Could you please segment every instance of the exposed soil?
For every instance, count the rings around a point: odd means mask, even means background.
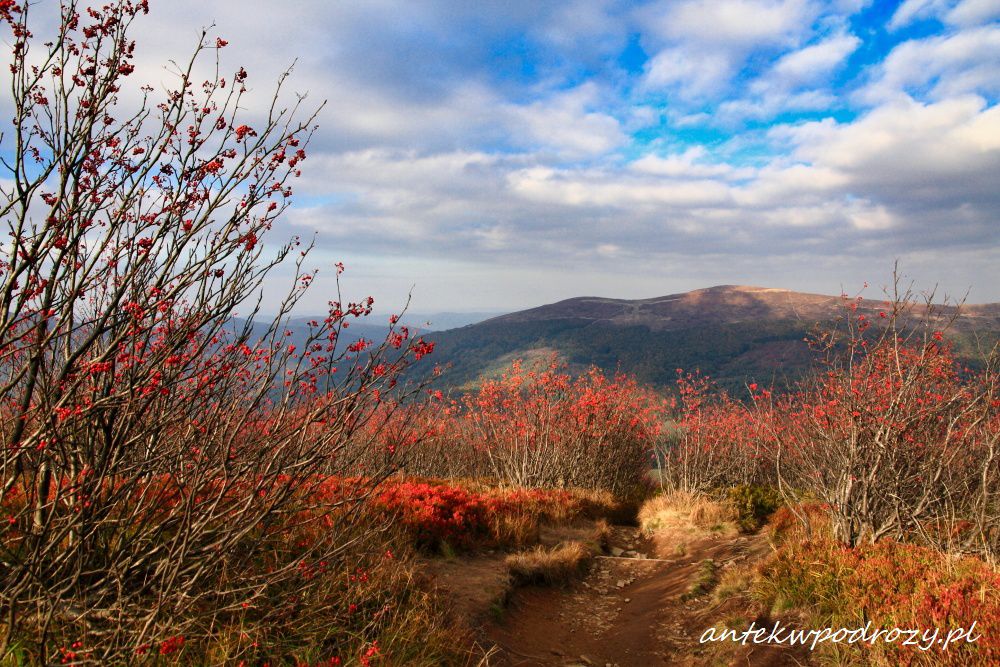
[[[472,628],[486,626],[491,619],[504,613],[513,592],[512,584],[505,563],[506,553],[501,551],[487,551],[482,553],[449,558],[437,557],[426,559],[422,564],[422,569],[431,576],[442,593],[447,597],[457,618],[465,620]],[[539,545],[553,546],[561,542],[572,541],[588,542],[593,539],[594,527],[591,523],[585,525],[544,527],[539,534]]]
[[[589,665],[625,667],[652,665],[740,665],[771,666],[804,664],[809,655],[775,646],[749,648],[698,643],[703,631],[729,618],[750,614],[745,601],[735,599],[717,603],[710,593],[691,595],[703,572],[702,562],[710,558],[719,570],[749,558],[757,558],[768,549],[761,537],[718,533],[688,538],[659,532],[653,540],[642,535],[637,528],[615,527],[612,538],[613,552],[622,556],[599,556],[587,576],[569,589],[524,588],[514,592],[503,615],[486,622],[484,639],[497,645],[497,653],[489,664],[515,666],[538,665]]]
[[[505,553],[486,553],[477,555],[453,559],[437,558],[429,559],[423,565],[424,571],[431,575],[439,589],[448,600],[457,619],[461,619],[473,629],[488,623],[490,614],[498,614],[507,606],[511,592],[510,579],[504,564]]]

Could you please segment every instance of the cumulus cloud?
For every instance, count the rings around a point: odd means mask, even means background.
[[[839,34],[820,42],[786,54],[779,58],[771,70],[772,78],[775,84],[790,87],[798,85],[823,83],[832,71],[842,64],[849,55],[854,52],[861,40],[852,34]]]
[[[873,69],[874,81],[860,93],[864,100],[879,101],[903,95],[943,99],[967,93],[978,93],[995,97],[1000,95],[1000,24],[966,29],[953,34],[930,37],[903,42],[892,50],[882,63]]]
[[[1000,39],[995,0],[906,0],[883,26],[866,0],[686,0],[537,2],[529,0],[333,3],[305,0],[274,10],[263,2],[156,3],[141,35],[139,80],[165,80],[164,61],[188,54],[204,24],[231,40],[221,55],[226,66],[247,65],[253,86],[246,113],[258,113],[280,71],[299,58],[290,86],[327,102],[297,193],[300,197],[279,232],[317,233],[318,261],[359,258],[357,280],[384,291],[412,285],[438,295],[427,307],[518,307],[588,291],[620,296],[652,295],[728,281],[830,291],[856,275],[858,284],[900,256],[933,282],[937,266],[957,292],[979,284],[984,298],[999,299],[1000,269],[989,256],[1000,242],[1000,193],[994,184],[1000,169]],[[910,39],[907,27],[928,19],[939,24]]]
[[[993,0],[905,0],[893,14],[888,27],[892,30],[897,30],[919,20],[936,19],[952,25],[967,27],[980,25],[1000,17],[1000,4]]]
[[[652,90],[668,89],[680,98],[695,99],[717,97],[725,91],[729,82],[743,69],[749,56],[759,49],[794,48],[807,36],[819,10],[816,5],[805,0],[687,0],[680,2],[660,2],[641,10],[647,42],[655,54],[647,65],[644,81],[645,87]]]
[[[721,45],[727,48],[751,48],[757,45],[794,42],[812,20],[816,10],[808,0],[683,0],[662,2],[646,10],[653,36],[668,41],[674,40]]]

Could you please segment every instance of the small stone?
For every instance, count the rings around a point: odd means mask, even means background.
[[[629,598],[624,598],[624,603],[628,603],[632,600]]]
[[[616,584],[617,588],[624,588],[626,584],[626,581],[622,580],[618,580]]]
[[[616,547],[611,547],[610,552],[612,556],[619,557],[624,553],[624,550],[620,548]]]

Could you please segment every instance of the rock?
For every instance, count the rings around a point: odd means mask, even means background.
[[[624,553],[624,550],[620,548],[616,547],[611,547],[610,552],[612,556],[619,557]]]
[[[621,589],[625,587],[627,583],[625,580],[618,580],[616,584],[617,588]]]
[[[628,603],[632,600],[629,598],[624,598],[624,603]]]

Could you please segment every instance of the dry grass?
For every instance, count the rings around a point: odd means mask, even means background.
[[[492,538],[497,545],[501,545],[506,548],[521,548],[538,543],[540,531],[540,518],[536,512],[525,509],[520,511],[493,514],[490,518],[488,527]]]
[[[606,519],[614,523],[625,524],[634,522],[637,509],[636,504],[631,501],[617,498],[608,491],[591,489],[574,488],[569,491],[580,504],[580,510],[579,514],[585,518],[596,519]]]
[[[757,562],[749,559],[741,563],[736,563],[722,569],[717,586],[714,591],[714,596],[717,603],[737,596],[747,597],[757,577]]]
[[[595,522],[592,540],[595,545],[597,551],[602,552],[607,552],[610,548],[612,533],[611,525],[604,519],[600,519]]]
[[[676,491],[656,496],[648,500],[640,507],[638,517],[640,526],[647,534],[663,530],[706,530],[730,532],[737,531],[735,510],[728,504],[716,501],[699,494]]]
[[[520,585],[534,584],[555,585],[563,585],[578,577],[586,569],[593,555],[585,545],[579,542],[569,542],[550,548],[541,547],[508,556],[506,560],[506,565],[515,584]]]

